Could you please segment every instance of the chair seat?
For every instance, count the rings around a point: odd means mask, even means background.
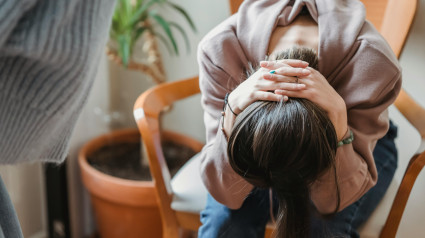
[[[172,189],[174,194],[172,204],[171,202],[171,207],[173,210],[186,212],[199,214],[206,206],[207,195],[207,191],[202,181],[200,173],[200,158],[199,154],[191,158],[178,172],[173,178],[171,182]]]
[[[173,210],[190,213],[198,214],[205,208],[207,196],[207,191],[202,181],[200,174],[200,158],[197,154],[185,164],[174,177],[171,183],[174,194],[173,200],[171,206]],[[359,230],[360,237],[365,238],[372,238],[379,237],[380,232],[384,225],[387,217],[391,208],[392,203],[398,189],[399,183],[396,179],[393,179],[383,199],[379,204],[376,210],[374,211],[369,219]]]

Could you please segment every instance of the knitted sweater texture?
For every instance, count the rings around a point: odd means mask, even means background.
[[[97,68],[97,64],[105,46],[114,6],[116,0],[0,0],[0,164],[8,164],[38,160],[54,162],[61,162],[65,159],[69,139],[73,128],[91,87]]]

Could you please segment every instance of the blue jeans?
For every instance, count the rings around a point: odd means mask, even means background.
[[[365,222],[381,200],[392,180],[397,166],[397,151],[394,141],[397,135],[397,127],[390,122],[390,126],[389,130],[385,136],[377,142],[376,148],[373,152],[378,173],[378,183],[357,201],[338,213],[330,219],[324,220],[320,218],[311,216],[311,237],[359,237],[357,230],[360,225]],[[270,217],[269,190],[255,188],[252,192],[246,199],[240,209],[236,210],[232,210],[214,200],[212,196],[208,194],[206,209],[201,212],[201,221],[203,225],[199,228],[198,235],[199,238],[214,238],[221,237],[237,238],[241,237],[245,238],[264,237],[265,227]],[[278,210],[275,206],[273,210]]]
[[[16,238],[23,238],[23,236],[17,216],[15,210],[5,186],[0,175],[0,238],[7,238],[11,237]]]

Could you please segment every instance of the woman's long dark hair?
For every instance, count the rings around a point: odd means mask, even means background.
[[[273,188],[279,200],[279,211],[277,219],[276,237],[308,237],[310,233],[310,213],[311,205],[309,189],[310,185],[329,169],[335,169],[335,157],[337,146],[337,136],[333,125],[325,111],[307,99],[291,99],[286,102],[257,101],[250,105],[237,117],[229,139],[228,148],[229,163],[235,171],[254,186],[264,188]],[[312,51],[305,48],[293,48],[278,55],[276,59],[287,58],[301,59],[309,62],[311,66],[317,66],[317,55]]]

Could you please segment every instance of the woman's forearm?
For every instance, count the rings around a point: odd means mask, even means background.
[[[346,107],[345,102],[341,97],[339,97],[340,99],[333,105],[334,109],[328,110],[328,114],[334,126],[337,135],[338,141],[339,141],[343,140],[346,135],[348,130],[347,111]]]
[[[229,107],[229,105],[227,105],[225,111],[224,110],[223,126],[224,132],[227,138],[228,139],[231,133],[236,117],[232,112]]]

